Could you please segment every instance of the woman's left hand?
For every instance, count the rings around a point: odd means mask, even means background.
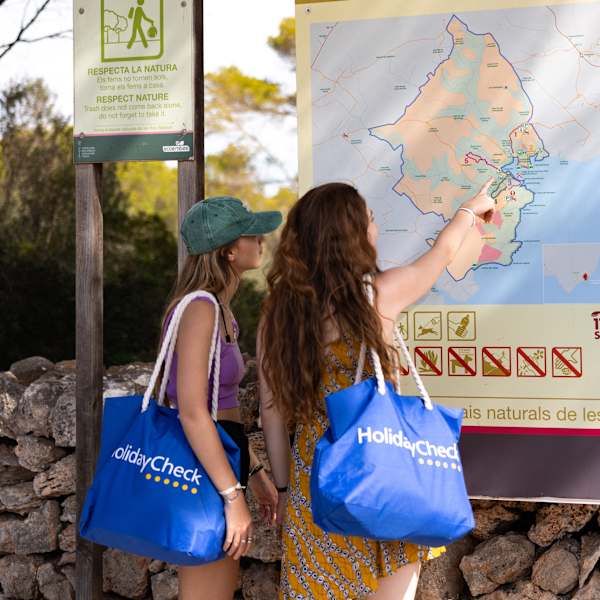
[[[261,516],[267,524],[272,524],[275,519],[278,497],[277,490],[264,469],[262,469],[250,478],[248,482],[248,486],[259,505]]]

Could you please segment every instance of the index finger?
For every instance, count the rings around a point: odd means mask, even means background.
[[[488,178],[488,179],[482,187],[480,191],[480,193],[485,194],[487,194],[488,191],[495,179],[493,176]]]

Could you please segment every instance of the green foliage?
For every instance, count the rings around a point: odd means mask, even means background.
[[[241,281],[239,289],[232,302],[232,310],[235,315],[240,328],[239,344],[241,351],[254,356],[255,352],[257,327],[260,315],[260,309],[265,293],[252,279],[245,278]]]
[[[157,215],[166,223],[170,231],[176,236],[177,230],[177,169],[172,168],[163,162],[130,162],[117,164],[117,174],[122,191],[127,197],[127,210],[130,215]]]
[[[0,94],[0,240],[0,370],[8,368],[11,362],[30,355],[42,354],[54,361],[74,357],[75,315],[75,182],[72,160],[72,128],[54,111],[48,92],[40,80],[14,84]],[[160,315],[175,276],[176,264],[176,242],[160,217],[129,214],[126,196],[120,186],[115,165],[105,165],[102,184],[104,227],[105,305],[105,363],[112,364],[143,358],[150,359],[154,355]]]
[[[274,50],[283,58],[293,64],[295,63],[295,19],[291,17],[283,19],[280,23],[278,36],[273,36],[268,38],[268,45]]]

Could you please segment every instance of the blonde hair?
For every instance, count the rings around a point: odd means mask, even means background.
[[[187,256],[182,269],[170,294],[161,322],[161,332],[159,349],[166,329],[166,324],[169,317],[175,307],[186,294],[198,290],[203,290],[217,296],[227,288],[235,281],[239,283],[239,276],[227,259],[227,252],[236,245],[237,241],[204,254]],[[153,393],[156,399],[158,391],[158,384]],[[163,372],[161,378],[170,375]]]

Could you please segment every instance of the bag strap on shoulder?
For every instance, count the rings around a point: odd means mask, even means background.
[[[397,325],[394,328],[394,340],[401,352],[405,360],[425,406],[428,410],[432,410],[433,406],[430,397],[411,357],[401,333]],[[379,393],[385,394],[385,382],[380,357],[374,348],[369,349],[377,381]],[[361,345],[358,367],[355,379],[355,385],[360,382],[366,359],[367,348],[364,340]],[[374,279],[372,275],[367,275],[365,278],[365,291],[370,304],[374,307]],[[398,369],[396,374],[397,388],[397,392],[400,393],[400,374]]]
[[[204,298],[210,301],[215,307],[215,319],[211,341],[208,365],[208,374],[209,378],[214,364],[211,410],[211,416],[216,422],[217,418],[220,374],[220,359],[221,341],[219,333],[218,303],[215,297],[207,291],[199,290],[190,293],[183,297],[177,305],[163,339],[158,357],[142,402],[142,413],[146,410],[160,373],[163,362],[165,366],[159,394],[157,401],[158,405],[163,405],[170,371],[176,346],[179,326],[185,310],[192,301],[199,298]]]

